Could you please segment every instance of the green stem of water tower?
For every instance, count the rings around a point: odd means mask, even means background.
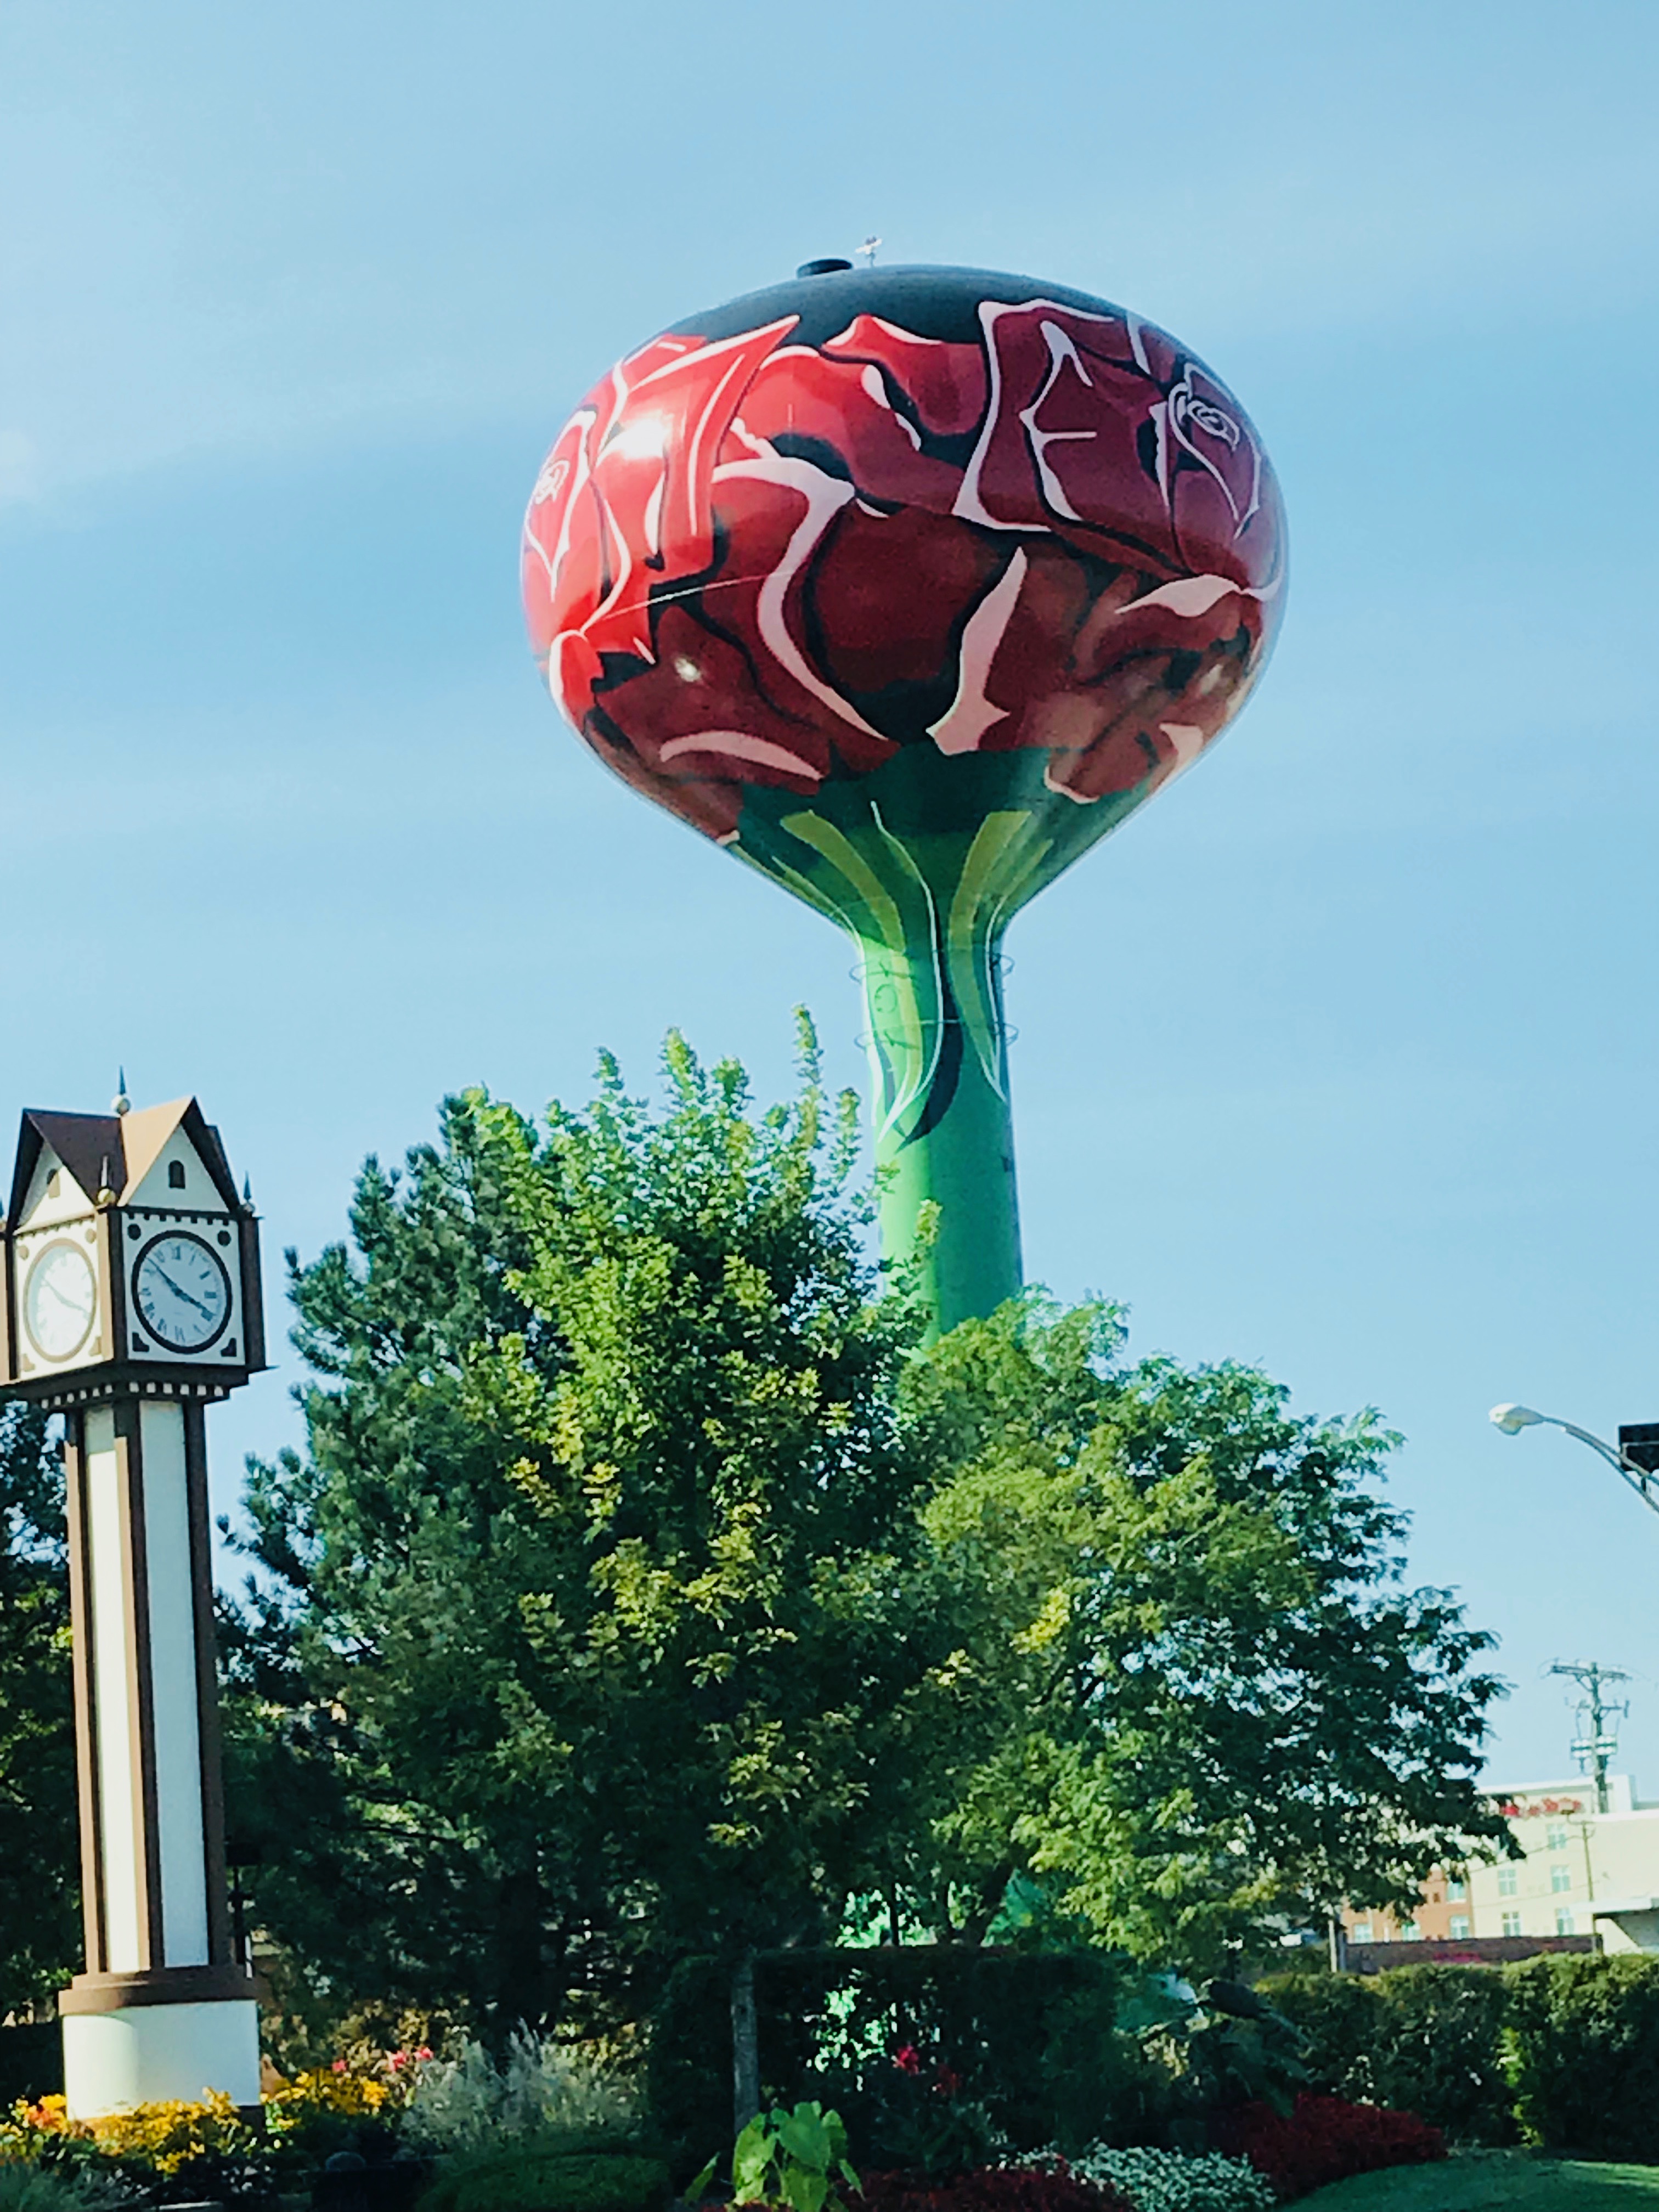
[[[892,945],[860,940],[871,1057],[882,1249],[887,1262],[914,1265],[918,1287],[931,1313],[930,1340],[966,1319],[984,1316],[1022,1289],[1022,1267],[1000,963],[995,945],[983,946],[978,967],[985,986],[981,1022],[964,1024],[936,944]]]

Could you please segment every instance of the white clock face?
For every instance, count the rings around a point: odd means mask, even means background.
[[[191,1352],[204,1349],[220,1335],[230,1314],[230,1279],[218,1255],[202,1239],[181,1231],[158,1237],[142,1251],[132,1270],[133,1300],[143,1324],[161,1345],[176,1352]]]
[[[82,1346],[92,1329],[96,1305],[96,1285],[92,1266],[81,1246],[65,1240],[49,1243],[34,1260],[27,1275],[23,1301],[25,1326],[30,1340],[41,1357],[54,1363],[69,1358]]]

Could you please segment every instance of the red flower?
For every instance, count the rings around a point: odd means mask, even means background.
[[[922,2070],[920,2053],[914,2045],[907,2044],[899,2047],[893,2054],[893,2063],[897,2069],[908,2075],[915,2075]]]
[[[1352,2175],[1398,2165],[1437,2160],[1447,2155],[1443,2134],[1413,2114],[1303,2092],[1290,2115],[1280,2115],[1261,2103],[1243,2106],[1220,2115],[1212,2131],[1218,2148],[1247,2158],[1287,2197],[1298,2197]]]

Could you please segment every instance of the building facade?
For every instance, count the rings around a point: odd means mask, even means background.
[[[1597,1811],[1594,1787],[1581,1777],[1495,1791],[1494,1797],[1525,1857],[1437,1872],[1428,1883],[1413,1915],[1351,1910],[1343,1916],[1347,1942],[1355,1948],[1422,1941],[1436,1947],[1494,1939],[1593,1938],[1603,1950],[1659,1952],[1659,1803],[1642,1803],[1628,1775],[1608,1777],[1609,1809]]]

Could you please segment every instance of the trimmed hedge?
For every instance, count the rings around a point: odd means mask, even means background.
[[[658,2160],[642,2156],[600,2153],[572,2154],[525,2147],[448,2161],[421,2201],[420,2212],[662,2212],[673,2194],[668,2166]]]
[[[1517,2140],[1513,2095],[1504,2057],[1511,1986],[1502,1972],[1486,1968],[1432,1964],[1392,1969],[1376,1978],[1300,1974],[1272,1978],[1259,1990],[1309,2038],[1304,2058],[1313,2087],[1327,2094],[1416,2113],[1457,2142],[1502,2146]]]
[[[1659,2164],[1659,1960],[1644,1954],[1541,1956],[1508,1971],[1510,2060],[1517,2116],[1527,2138],[1549,2150],[1635,2163]]]
[[[1121,2125],[1132,2141],[1148,2123],[1161,2081],[1134,2042],[1115,2029],[1125,1996],[1139,1978],[1121,1958],[1101,1951],[1028,1952],[995,1947],[922,1945],[763,1954],[755,1977],[761,2076],[769,2097],[817,2096],[843,2116],[856,2164],[896,2169],[915,2163],[915,2130],[907,2124],[905,2080],[882,2057],[854,2072],[812,2070],[815,2035],[828,2027],[889,2049],[908,2043],[951,2075],[960,2100],[978,2108],[1018,2151],[1086,2142]],[[693,1958],[677,1965],[652,2015],[647,2082],[651,2109],[666,2139],[683,2148],[685,2174],[727,2148],[731,2090],[730,1966]]]
[[[1558,1953],[1498,1970],[1433,1965],[1395,1969],[1375,1978],[1298,1972],[1269,1978],[1260,1992],[1295,2022],[1308,2039],[1304,2058],[1313,2086],[1323,2093],[1413,2112],[1456,2141],[1492,2145],[1524,2140],[1549,2150],[1610,2160],[1659,2164],[1659,1956]]]

